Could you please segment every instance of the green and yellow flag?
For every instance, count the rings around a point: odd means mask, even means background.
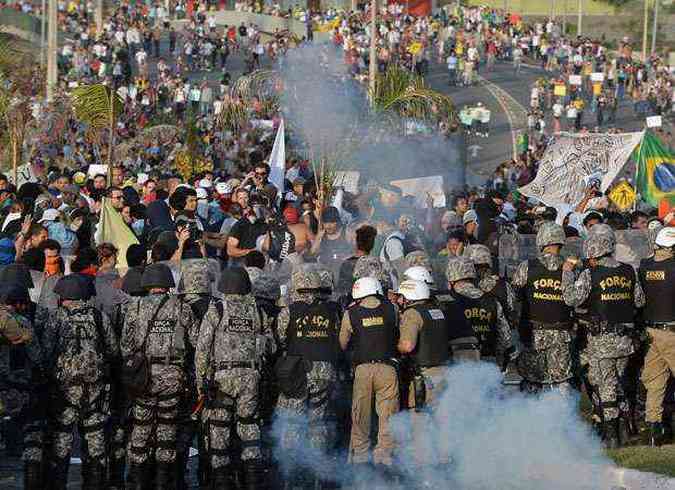
[[[643,139],[635,151],[634,156],[637,166],[636,184],[639,192],[644,200],[654,207],[658,207],[663,198],[675,204],[675,156],[666,148],[662,144],[658,138],[649,132],[645,132]]]
[[[122,268],[127,268],[126,255],[127,250],[130,245],[139,243],[138,239],[124,221],[120,213],[113,208],[110,200],[104,197],[101,209],[99,226],[101,231],[100,236],[101,243],[112,243],[118,250],[117,263],[117,267]]]

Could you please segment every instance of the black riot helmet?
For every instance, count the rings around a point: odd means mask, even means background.
[[[30,303],[30,297],[28,289],[24,285],[17,283],[11,283],[3,282],[0,286],[0,304],[11,305],[15,305],[21,303]]]
[[[70,274],[59,279],[54,287],[54,293],[58,295],[61,300],[89,300],[95,293],[92,281],[83,275],[75,273],[76,274]]]
[[[19,264],[15,263],[13,264],[9,264],[1,268],[0,269],[0,283],[17,283],[29,289],[34,287],[29,268],[24,264]]]
[[[251,283],[248,274],[244,268],[238,267],[225,269],[222,273],[218,285],[218,291],[224,294],[232,294],[243,295],[251,293]]]
[[[121,288],[123,291],[131,296],[141,296],[145,295],[147,291],[142,287],[143,267],[131,267],[128,271],[123,280]]]
[[[171,270],[166,264],[156,263],[146,267],[143,272],[141,282],[142,289],[161,288],[167,289],[175,287],[174,279]]]

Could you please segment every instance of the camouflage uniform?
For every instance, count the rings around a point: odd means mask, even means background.
[[[122,355],[126,358],[137,352],[144,353],[150,364],[150,385],[147,393],[134,400],[131,409],[131,429],[127,453],[130,470],[129,479],[136,484],[147,477],[147,464],[154,457],[157,464],[157,486],[163,484],[168,487],[175,479],[174,468],[177,449],[177,431],[180,403],[188,390],[187,353],[190,344],[194,345],[199,327],[189,306],[176,296],[166,293],[156,293],[145,297],[133,298],[128,306],[120,344]],[[143,282],[147,273],[151,266],[144,271]]]
[[[373,277],[379,280],[382,286],[385,291],[393,288],[392,280],[393,274],[391,267],[388,263],[381,261],[378,257],[367,255],[358,258],[354,267],[353,277],[354,281],[364,277]]]
[[[308,380],[302,392],[298,396],[290,397],[283,393],[279,396],[276,414],[283,423],[279,444],[281,449],[289,452],[289,458],[295,466],[301,462],[300,451],[309,449],[304,447],[308,441],[311,450],[326,452],[329,447],[331,431],[328,404],[337,379],[337,371],[334,362],[304,360]],[[291,305],[283,308],[278,316],[278,331],[282,348],[287,349],[289,339],[288,335],[291,328],[291,309],[296,304],[313,305],[318,301],[318,290],[320,286],[319,275],[303,266],[293,271],[292,280]],[[337,343],[337,333],[338,325],[336,320],[335,328],[335,351],[339,350]]]
[[[73,432],[76,427],[82,438],[84,488],[99,488],[103,483],[106,452],[104,427],[108,413],[105,406],[108,394],[106,390],[110,366],[119,355],[117,340],[107,316],[98,311],[85,299],[70,300],[67,305],[60,306],[50,318],[45,328],[44,347],[47,369],[52,375],[50,413],[50,431],[52,450],[50,474],[54,482],[53,488],[65,488],[68,468],[73,442]],[[56,288],[71,276],[66,276],[57,283]]]
[[[521,387],[530,392],[536,392],[544,385],[550,386],[557,385],[557,388],[567,391],[572,386],[568,384],[574,377],[574,359],[573,338],[570,330],[538,329],[534,328],[522,337],[523,345],[523,350],[518,358],[518,370],[524,381]],[[528,282],[529,264],[527,260],[519,265],[514,274],[512,281],[513,288],[521,295]],[[543,253],[536,260],[548,270],[553,271],[560,270],[564,259],[558,255]],[[528,318],[523,318],[520,323],[527,322]]]
[[[633,339],[634,325],[632,320],[614,324],[594,319],[593,305],[589,305],[589,312],[587,345],[580,354],[581,365],[588,365],[588,378],[593,390],[591,397],[602,418],[606,437],[613,444],[619,428],[611,427],[621,414],[628,412],[624,395],[625,373],[629,358],[636,350]],[[586,256],[597,260],[598,267],[617,269],[625,265],[608,256],[614,251],[615,241],[613,231],[605,225],[595,225],[584,244]],[[592,295],[592,268],[584,268],[576,279],[574,272],[563,272],[562,278],[563,298],[567,305],[574,307],[584,306]],[[645,296],[639,281],[635,280],[631,290],[634,306],[639,308],[645,305]]]
[[[195,353],[191,345],[187,345],[187,353],[186,370],[188,378],[187,384],[188,388],[180,400],[177,431],[176,463],[178,490],[187,488],[185,478],[190,446],[196,433],[199,432],[199,467],[198,472],[200,484],[206,485],[208,478],[208,455],[205,447],[207,435],[205,428],[196,423],[191,416],[192,409],[197,401],[197,387],[195,377],[194,361]],[[210,306],[214,300],[212,293],[214,285],[217,280],[217,274],[209,260],[203,258],[181,259],[180,266],[180,280],[176,291],[190,307],[197,322],[197,332],[200,331]]]
[[[240,294],[227,293],[220,304],[211,304],[203,322],[196,352],[196,371],[197,385],[200,395],[208,399],[202,417],[208,432],[208,447],[214,488],[221,488],[227,480],[227,468],[230,463],[233,437],[231,431],[235,428],[241,444],[241,458],[246,474],[247,488],[254,489],[262,477],[262,463],[259,402],[260,363],[266,347],[274,345],[271,330],[265,328],[254,298],[250,293],[250,282],[248,287],[239,289]],[[228,269],[222,277],[229,277],[235,269]],[[245,275],[244,269],[236,269]]]
[[[23,338],[32,337],[20,345],[12,345],[0,341],[0,407],[4,407],[0,414],[5,420],[4,438],[7,443],[7,454],[20,447],[11,447],[12,439],[23,438],[23,459],[25,467],[24,489],[29,490],[41,490],[40,472],[42,461],[42,448],[44,428],[44,416],[40,413],[38,404],[45,401],[37,399],[34,376],[42,370],[42,351],[38,340],[33,334],[32,326],[27,318],[2,306],[2,318],[0,329],[0,339],[4,332],[20,333]],[[8,437],[7,432],[13,432],[13,437]]]
[[[516,298],[513,289],[509,283],[501,280],[499,276],[492,273],[492,254],[487,246],[478,244],[467,246],[469,256],[477,268],[479,281],[477,286],[486,293],[492,293],[500,302],[507,319],[512,323],[516,302]],[[498,286],[503,286],[503,292],[498,292]],[[479,266],[487,266],[485,269]]]

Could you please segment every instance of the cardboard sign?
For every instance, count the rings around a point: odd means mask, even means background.
[[[563,97],[566,96],[566,86],[562,84],[556,84],[554,87],[554,95]]]
[[[591,81],[596,82],[603,82],[604,80],[605,74],[602,72],[594,72],[596,73],[591,73],[590,77]]]
[[[445,194],[443,190],[443,176],[431,176],[427,177],[391,181],[390,184],[400,188],[404,196],[413,196],[415,207],[422,209],[427,207],[427,198],[429,194],[433,200],[433,207],[437,208],[446,206],[446,201]]]
[[[569,77],[569,81],[570,85],[575,85],[579,86],[582,85],[582,76],[580,75],[570,75]]]
[[[651,116],[646,118],[646,124],[648,128],[652,128],[661,127],[662,125],[662,117],[661,115],[657,115],[655,116]]]
[[[88,170],[88,175],[90,178],[94,178],[95,176],[99,174],[108,176],[108,165],[102,164],[90,164]]]
[[[593,94],[596,95],[600,95],[602,92],[602,83],[596,83],[593,83]]]
[[[418,42],[413,42],[408,48],[408,52],[414,55],[417,55],[422,49],[422,44]]]
[[[335,176],[334,183],[334,187],[342,186],[346,192],[354,194],[358,193],[358,184],[360,177],[360,172],[356,171],[338,171]]]

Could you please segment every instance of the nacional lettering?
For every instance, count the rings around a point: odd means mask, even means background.
[[[632,298],[630,293],[624,292],[622,293],[609,293],[601,294],[600,298],[602,302],[603,301],[618,301],[631,300]]]
[[[533,294],[533,298],[535,299],[547,301],[563,301],[563,298],[561,294],[545,293],[538,292],[534,292]]]

